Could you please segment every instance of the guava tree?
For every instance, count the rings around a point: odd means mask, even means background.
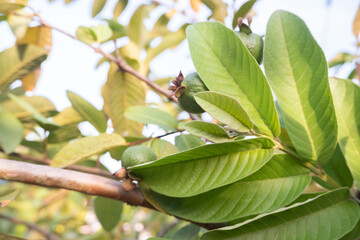
[[[264,39],[251,31],[251,15],[246,15],[256,1],[250,0],[233,13],[232,29],[224,24],[228,6],[221,1],[191,1],[193,11],[197,11],[202,3],[210,9],[213,21],[201,22],[189,21],[173,33],[167,26],[174,14],[172,9],[160,16],[150,31],[142,24],[150,12],[164,6],[156,1],[138,6],[126,27],[116,21],[129,1],[119,0],[114,7],[114,16],[98,26],[80,26],[74,36],[48,23],[24,0],[0,0],[1,20],[7,21],[17,39],[15,46],[0,52],[0,180],[0,202],[5,208],[0,213],[0,237],[7,239],[19,239],[5,235],[15,235],[27,238],[68,239],[123,239],[141,237],[133,232],[126,232],[126,221],[131,222],[139,211],[143,211],[143,224],[153,227],[148,236],[159,236],[152,239],[193,239],[208,240],[239,239],[358,239],[360,235],[359,217],[360,155],[360,87],[351,80],[328,77],[328,64],[322,51],[305,24],[298,16],[286,11],[275,11],[269,19]],[[58,112],[49,99],[24,93],[33,89],[41,72],[41,65],[50,52],[52,31],[57,31],[85,44],[104,57],[98,63],[110,65],[106,82],[101,89],[104,104],[102,110],[97,109],[85,99],[73,92],[66,92],[72,106]],[[196,72],[183,75],[181,72],[165,79],[148,79],[151,74],[150,62],[165,50],[179,45],[186,37]],[[94,211],[104,230],[92,233],[83,228],[86,211]],[[123,167],[112,175],[98,160],[106,153],[123,163]],[[93,125],[98,132],[96,136],[83,136],[78,124],[86,121]],[[143,136],[143,126],[153,124],[164,130],[164,134],[147,137]],[[156,104],[145,101],[145,93],[150,90],[156,92],[163,101]],[[92,11],[94,17],[102,11],[107,1],[95,0]],[[354,35],[358,38],[360,27],[360,10],[354,19]],[[111,54],[104,51],[101,44],[113,42],[114,50]],[[124,37],[130,39],[126,45],[118,46],[117,40]],[[173,136],[175,145],[162,138]],[[14,88],[13,82],[21,80],[22,86]],[[155,46],[149,43],[160,37],[160,43]],[[13,224],[24,224],[27,228],[16,228]],[[19,218],[34,219],[31,223]],[[41,187],[61,189],[52,190]],[[264,71],[259,67],[263,63]]]

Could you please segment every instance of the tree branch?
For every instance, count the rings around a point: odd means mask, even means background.
[[[95,175],[69,170],[40,165],[33,164],[9,160],[0,159],[0,179],[25,183],[48,187],[58,188],[62,188],[87,194],[101,196],[119,200],[128,203],[129,205],[140,206],[152,209],[154,209],[152,205],[146,201],[139,189],[140,188],[136,188],[132,191],[128,192],[123,189],[121,182],[107,178]]]
[[[0,218],[11,222],[15,224],[18,224],[25,225],[28,229],[39,232],[41,234],[48,240],[59,240],[61,239],[52,233],[44,229],[43,229],[36,225],[32,223],[31,223],[18,219],[9,216],[3,215],[5,214],[0,214]]]

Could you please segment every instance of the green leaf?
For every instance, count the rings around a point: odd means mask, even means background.
[[[196,222],[224,222],[248,216],[272,211],[290,203],[300,195],[308,185],[311,180],[310,172],[295,160],[288,155],[284,154],[279,154],[273,156],[269,162],[259,170],[250,176],[239,181],[189,198],[171,198],[153,192],[153,196],[163,210],[173,215]]]
[[[128,108],[127,108],[125,112],[125,116],[129,119],[135,121],[146,124],[153,124],[157,125],[162,128],[169,131],[176,131],[177,127],[177,121],[173,116],[166,112],[159,109],[145,106],[132,106]]]
[[[19,194],[20,190],[14,190],[14,191],[6,193],[5,195],[1,195],[0,198],[0,204],[3,208],[4,207],[14,200],[17,196]]]
[[[67,95],[74,109],[78,112],[81,117],[88,121],[101,133],[105,132],[107,127],[107,122],[105,116],[102,111],[99,110],[95,108],[95,107],[75,93],[68,91],[67,90]]]
[[[253,124],[247,113],[243,108],[239,102],[235,99],[227,95],[214,92],[203,92],[195,95],[195,99],[198,104],[207,112],[214,118],[223,123],[228,125],[231,128],[240,132],[247,132],[251,130],[253,126]]]
[[[94,17],[100,13],[104,7],[107,1],[105,0],[94,0],[92,8],[92,17]]]
[[[145,62],[149,64],[152,59],[153,59],[161,53],[166,50],[171,48],[172,49],[178,46],[186,37],[185,30],[188,25],[189,24],[185,24],[175,32],[170,32],[163,36],[161,41],[156,47],[152,48],[148,48],[147,50]]]
[[[154,5],[144,4],[137,8],[131,18],[127,27],[127,34],[131,41],[141,49],[143,48],[148,38],[149,33],[144,24],[143,23],[144,19],[148,17],[150,11],[154,9]]]
[[[360,160],[359,162],[360,154],[360,88],[352,82],[347,80],[330,78],[330,84],[336,112],[338,127],[338,139],[341,150],[346,160],[346,162],[350,170],[355,181],[355,185],[360,189]]]
[[[81,136],[81,133],[78,127],[77,128],[77,124],[68,124],[52,131],[50,133],[48,137],[48,143],[55,143],[66,142],[79,137]]]
[[[224,23],[225,19],[226,16],[228,15],[227,10],[227,5],[224,1],[220,0],[201,0],[212,12],[211,16],[209,18],[213,17],[214,19],[215,20]]]
[[[22,108],[31,114],[32,118],[43,128],[46,130],[53,130],[59,127],[57,124],[49,120],[45,117],[33,106],[29,103],[24,100],[24,99],[10,93],[8,95],[10,99],[14,101],[16,103]]]
[[[123,202],[116,200],[98,196],[94,198],[94,210],[97,218],[105,230],[109,232],[118,224],[122,214],[123,206]]]
[[[128,3],[128,0],[118,0],[118,1],[115,6],[113,12],[113,19],[117,19],[121,14],[126,7]]]
[[[359,206],[353,201],[349,199],[349,189],[337,189],[305,202],[296,204],[286,208],[283,208],[268,214],[264,214],[234,226],[207,232],[199,239],[202,240],[250,239],[302,239],[306,240],[325,239],[338,239],[352,229],[358,221],[360,214]]]
[[[191,135],[185,134],[181,134],[175,137],[175,144],[177,148],[181,151],[187,150],[193,148],[204,145],[206,143],[203,141],[198,137]]]
[[[117,65],[113,63],[110,67],[108,74],[107,82],[103,85],[102,90],[102,96],[104,100],[104,110],[111,119],[115,132],[123,136],[142,136],[142,124],[139,123],[126,118],[124,114],[126,109],[131,106],[140,105],[145,105],[145,90],[140,80],[136,78],[128,73],[117,71]]]
[[[155,191],[168,196],[177,197],[187,197],[196,195],[237,181],[248,176],[256,171],[269,161],[274,151],[272,148],[274,144],[269,139],[261,138],[252,139],[223,143],[206,145],[171,155],[145,164],[134,166],[129,168],[132,174],[141,179],[143,183]]]
[[[282,111],[286,128],[296,150],[301,157],[308,160],[316,160],[324,163],[330,159],[336,147],[337,137],[337,129],[336,118],[328,80],[327,65],[325,57],[321,49],[311,34],[304,22],[297,16],[285,11],[276,11],[271,17],[267,25],[266,37],[264,55],[265,71]]]
[[[351,188],[353,184],[353,179],[350,171],[346,163],[346,161],[340,149],[339,144],[338,144],[334,153],[332,157],[326,164],[322,165],[322,167],[324,170],[326,174],[327,174],[334,180],[342,186]]]
[[[13,115],[7,111],[3,110],[0,107],[0,144],[6,154],[8,154],[14,151],[19,144],[20,144],[24,134],[24,130],[23,126],[19,120]]]
[[[103,152],[111,149],[125,144],[125,140],[121,136],[117,134],[107,134],[103,133],[98,136],[85,137],[70,143],[61,149],[55,156],[50,166],[63,168],[76,163],[85,159],[93,155],[99,154]]]
[[[82,26],[81,26],[77,28],[76,33],[77,38],[81,41],[88,44],[92,44],[96,42],[97,42],[97,37],[94,31],[90,28]]]
[[[26,6],[27,6],[28,2],[27,0],[0,0],[0,13],[2,14],[6,14],[12,11],[23,8]]]
[[[183,227],[174,234],[171,239],[174,240],[196,240],[199,232],[200,231],[200,227],[194,224],[189,224]]]
[[[263,73],[256,61],[244,45],[236,33],[219,23],[204,22],[206,23],[198,23],[188,27],[186,31],[191,55],[196,69],[199,75],[205,84],[210,90],[231,96],[238,100],[251,118],[255,126],[255,130],[270,136],[278,136],[280,133],[280,127],[271,90]]]
[[[174,153],[178,152],[178,148],[169,142],[161,139],[155,138],[156,139],[152,139],[144,144],[145,145],[151,148],[155,153],[158,159]]]
[[[66,108],[52,118],[53,122],[54,122],[62,126],[69,125],[67,124],[79,123],[83,121],[85,121],[73,107],[68,107]]]
[[[345,64],[347,62],[352,62],[354,59],[354,55],[344,52],[340,52],[342,53],[339,53],[332,59],[328,62],[329,68]]]
[[[96,25],[98,26],[93,26],[89,28],[96,34],[97,43],[102,43],[106,41],[111,37],[113,33],[111,29],[108,25]]]
[[[106,40],[113,40],[126,36],[126,30],[124,26],[119,23],[115,20],[104,20],[107,21],[108,25],[112,31],[112,36],[108,39]]]
[[[232,28],[235,29],[238,25],[237,19],[241,17],[244,18],[249,11],[250,11],[254,4],[255,4],[256,0],[250,0],[246,2],[238,9],[239,10],[235,13],[232,24]]]
[[[24,101],[36,109],[36,111],[46,116],[51,116],[55,111],[56,113],[56,109],[53,103],[48,99],[44,97],[40,96],[32,96],[28,97],[24,96],[18,96],[22,101]],[[2,108],[10,112],[16,117],[21,119],[25,119],[30,117],[32,115],[32,111],[29,111],[25,109],[15,101],[11,99],[2,103]],[[17,94],[12,92],[13,91],[9,91],[8,96],[12,95],[16,95],[17,96]]]
[[[6,91],[1,92],[0,95],[0,101],[2,105],[4,101],[9,100],[8,93],[11,93],[17,96],[21,96],[25,94],[25,92],[24,88],[20,87],[15,87],[17,88],[10,89]]]
[[[46,51],[42,48],[38,46],[34,45],[19,45],[7,49],[0,53],[0,91],[6,90],[15,80],[20,79],[28,74],[38,67],[47,57]]]
[[[201,137],[203,137],[213,142],[226,142],[231,140],[229,136],[225,130],[219,126],[215,124],[207,122],[199,121],[192,121],[185,124],[184,127],[186,131],[194,135]]]
[[[351,231],[341,238],[339,239],[342,240],[358,240],[360,237],[360,221],[358,221],[356,225]]]

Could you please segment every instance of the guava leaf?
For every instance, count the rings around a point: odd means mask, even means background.
[[[182,218],[197,222],[225,222],[236,219],[261,213],[273,211],[290,203],[300,195],[308,185],[311,180],[310,172],[295,160],[288,155],[284,154],[278,154],[273,156],[271,160],[255,173],[237,182],[188,198],[172,198],[152,192],[153,197],[161,207],[164,210],[172,215],[178,216]]]
[[[349,199],[350,194],[348,189],[337,189],[314,198],[302,203],[298,203],[288,207],[277,210],[271,213],[264,214],[239,224],[233,226],[207,232],[199,240],[209,240],[252,239],[295,239],[304,240],[327,239],[338,239],[354,228],[360,216],[360,208],[355,202]]]
[[[214,118],[223,123],[228,125],[231,128],[239,132],[247,132],[251,130],[253,126],[253,124],[247,113],[236,99],[231,97],[227,95],[214,92],[201,92],[197,94],[196,93],[195,98],[196,102],[207,112]]]
[[[125,112],[128,107],[138,105],[145,105],[145,90],[140,80],[136,78],[128,73],[123,72],[116,70],[118,69],[117,65],[113,63],[110,66],[106,83],[102,86],[102,96],[104,100],[104,110],[111,119],[115,132],[123,136],[142,136],[143,124],[131,120],[125,117]]]
[[[68,91],[67,90],[67,95],[71,103],[73,108],[77,111],[82,118],[88,121],[101,133],[105,132],[107,128],[107,122],[104,113],[96,108],[84,99],[78,95],[72,92]]]
[[[2,14],[6,14],[12,11],[23,8],[26,6],[27,6],[28,2],[27,0],[0,0],[0,13]]]
[[[19,120],[12,114],[11,113],[0,108],[0,145],[6,154],[13,152],[20,143],[23,138],[24,134],[24,130],[23,126]]]
[[[116,200],[98,196],[94,198],[94,210],[97,218],[105,230],[109,232],[118,224],[122,214],[123,206],[123,202]]]
[[[185,124],[184,127],[186,131],[194,135],[201,137],[203,137],[213,142],[226,142],[231,140],[229,136],[225,130],[219,126],[215,124],[207,122],[199,121],[192,121]]]
[[[271,17],[267,25],[266,37],[264,53],[264,59],[265,71],[282,111],[284,122],[288,133],[298,154],[303,158],[309,160],[315,160],[324,163],[330,159],[336,147],[337,137],[337,129],[336,118],[328,80],[327,64],[326,59],[321,49],[311,34],[305,23],[300,18],[295,15],[285,11],[276,11]]]
[[[352,82],[347,80],[330,78],[330,84],[332,95],[333,96],[338,126],[338,139],[340,147],[349,168],[355,181],[355,184],[359,189],[360,185],[360,160],[359,162],[360,154],[360,88]]]
[[[190,197],[237,181],[248,176],[256,171],[269,161],[274,151],[273,147],[274,145],[271,140],[264,138],[257,138],[224,143],[206,145],[195,148],[164,157],[155,161],[135,166],[129,168],[132,174],[141,179],[141,181],[154,191],[164,195],[175,197]]]
[[[173,116],[166,112],[162,110],[155,108],[144,106],[131,106],[126,109],[125,113],[125,117],[131,120],[146,124],[153,124],[157,125],[162,128],[169,131],[176,131],[178,122],[177,121]]]
[[[6,90],[15,80],[20,79],[28,74],[38,67],[47,57],[47,52],[41,47],[34,45],[28,44],[30,45],[20,45],[9,48],[0,53],[0,91]]]
[[[250,0],[246,2],[238,9],[238,10],[235,14],[232,23],[232,28],[235,29],[237,27],[238,23],[237,21],[241,16],[243,19],[246,15],[251,9],[256,2],[256,0]]]
[[[194,224],[187,224],[187,225],[178,230],[172,237],[171,239],[174,240],[185,240],[183,239],[190,240],[196,240],[200,230],[200,227]]]
[[[203,141],[198,137],[192,135],[186,134],[181,134],[175,137],[175,144],[177,148],[181,151],[187,150],[193,148],[204,145],[206,143]]]
[[[186,33],[193,62],[200,77],[208,88],[213,91],[226,94],[238,100],[251,118],[255,126],[255,130],[270,136],[278,136],[280,132],[279,122],[271,90],[261,69],[254,58],[247,49],[236,33],[219,23],[213,22],[205,22],[201,23],[197,23],[187,28]]]
[[[21,190],[15,190],[11,192],[6,193],[8,194],[2,195],[0,197],[0,205],[3,207],[7,206],[10,203],[16,198],[20,191]]]
[[[145,145],[151,148],[155,153],[158,159],[174,153],[178,152],[178,148],[169,142],[168,141],[156,138],[149,141],[144,144]]]
[[[114,133],[110,134],[103,133],[98,136],[85,137],[77,140],[68,144],[59,151],[55,156],[51,163],[51,167],[56,167],[63,168],[76,163],[85,159],[93,155],[98,154],[111,149],[125,144],[125,140],[119,135]]]
[[[107,1],[108,0],[94,0],[92,8],[92,17],[94,17],[100,13],[104,7]]]
[[[62,126],[69,124],[78,123],[82,122],[84,120],[76,110],[72,107],[68,107],[66,108],[52,118],[53,122],[54,122]]]

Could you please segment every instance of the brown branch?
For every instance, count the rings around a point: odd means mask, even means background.
[[[96,52],[102,54],[104,57],[113,62],[116,63],[121,70],[130,74],[134,76],[145,83],[157,92],[165,96],[170,100],[177,103],[178,101],[176,97],[175,97],[169,92],[168,91],[152,81],[146,77],[140,74],[136,71],[129,65],[119,56],[115,57],[112,55],[103,51],[100,47],[101,46],[94,46],[90,44],[80,41],[91,48]],[[81,41],[77,37],[75,36],[70,34],[56,27],[51,25],[42,19],[41,17],[34,9],[30,8],[38,19],[42,26],[55,30],[73,39]]]
[[[66,169],[69,169],[87,173],[93,174],[110,178],[117,179],[109,172],[105,171],[101,169],[88,167],[86,166],[75,165],[71,165],[71,166],[66,167]],[[33,162],[39,163],[47,165],[50,165],[51,161],[50,159],[46,158],[41,158],[30,155],[18,153],[11,153],[9,156],[20,158],[23,160],[27,160]]]
[[[6,220],[15,224],[19,224],[24,225],[30,230],[32,230],[38,232],[46,238],[44,239],[51,240],[59,240],[61,239],[52,233],[44,229],[43,229],[36,225],[32,223],[31,223],[18,219],[2,214],[0,214],[0,218],[4,220]]]
[[[112,179],[86,173],[40,165],[22,162],[12,160],[0,159],[0,179],[19,182],[53,188],[61,188],[75,191],[91,195],[101,196],[122,201],[130,205],[145,207],[154,210],[156,210],[144,197],[138,187],[131,191],[125,191],[123,187],[121,181],[117,181]],[[225,226],[223,223],[201,223],[193,222],[193,223],[206,229],[213,229]]]
[[[129,204],[130,205],[146,207],[151,209],[155,209],[145,199],[139,189],[138,187],[132,191],[128,192],[123,189],[121,182],[107,178],[95,175],[64,169],[55,168],[47,166],[33,164],[3,159],[0,159],[0,179],[11,181],[15,181],[47,187],[67,189],[91,195],[95,195],[120,200]]]

